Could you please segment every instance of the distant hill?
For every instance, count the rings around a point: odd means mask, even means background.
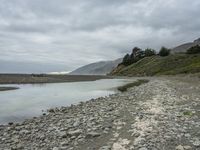
[[[181,53],[185,52],[190,48],[193,46],[200,45],[200,38],[198,39],[193,42],[186,43],[178,46],[174,48],[173,48],[171,52],[174,53]]]
[[[164,57],[162,57],[157,55],[149,57],[146,57],[140,60],[139,61],[128,66],[120,65],[113,70],[110,74],[110,75],[123,76],[144,76],[163,75],[172,75],[179,74],[192,73],[196,73],[200,72],[200,54],[173,54],[175,55],[171,55]]]
[[[119,59],[112,61],[102,61],[94,63],[89,64],[79,68],[69,73],[69,74],[74,75],[105,75],[109,73],[116,67],[117,67],[118,64],[122,62],[122,58],[119,58]]]

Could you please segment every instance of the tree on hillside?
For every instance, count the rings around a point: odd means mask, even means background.
[[[136,47],[134,48],[133,48],[131,56],[132,63],[134,63],[138,61],[143,58],[144,58],[144,51],[141,49],[137,47]]]
[[[143,50],[137,47],[136,47],[134,48],[133,48],[132,52],[129,56],[129,54],[127,54],[124,56],[122,64],[126,66],[130,65],[134,63],[143,58],[144,58],[145,54],[144,55],[144,51],[141,51]]]
[[[140,48],[136,47],[135,46],[132,50],[131,58],[134,58],[138,56],[138,55],[142,50]]]
[[[159,52],[159,55],[163,57],[166,56],[168,56],[169,55],[171,50],[165,47],[162,47]]]
[[[199,45],[195,45],[197,46],[194,46],[188,49],[186,53],[189,54],[195,54],[200,53],[200,46]]]
[[[129,54],[126,54],[123,59],[122,64],[126,66],[130,65],[131,63],[131,58]]]
[[[145,57],[149,57],[155,55],[156,55],[156,54],[155,50],[148,48],[146,49],[145,49],[144,53]]]

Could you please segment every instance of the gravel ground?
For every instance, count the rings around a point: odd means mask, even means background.
[[[64,150],[200,150],[200,79],[160,77],[161,78],[149,78],[150,82],[142,85],[138,87],[134,87],[123,93],[119,93],[112,95],[91,100],[74,106],[51,109],[46,115],[28,120],[20,124],[16,124],[4,126],[0,126],[0,150],[13,149]]]

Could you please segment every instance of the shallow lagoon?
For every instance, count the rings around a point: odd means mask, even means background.
[[[0,124],[4,124],[10,122],[15,122],[22,121],[25,119],[40,115],[42,114],[42,110],[44,110],[55,107],[66,106],[79,103],[79,102],[88,100],[92,98],[96,98],[102,96],[106,96],[110,94],[114,94],[117,90],[116,89],[117,87],[125,84],[131,80],[125,79],[103,79],[101,80],[85,82],[77,82],[42,84],[37,84],[15,85],[1,85],[4,86],[17,86],[21,89],[10,91],[6,91],[0,92]]]

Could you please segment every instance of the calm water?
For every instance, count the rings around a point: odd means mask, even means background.
[[[0,92],[0,124],[4,124],[10,122],[15,122],[21,121],[25,119],[40,115],[42,114],[42,110],[45,110],[49,108],[63,106],[68,106],[72,104],[76,104],[81,101],[85,101],[89,99],[116,93],[116,87],[123,85],[131,81],[124,79],[104,79],[102,80],[92,81],[88,82],[84,82],[62,83],[48,84],[26,85],[17,85],[21,89],[17,90]],[[8,85],[9,87],[13,85]],[[2,86],[8,86],[4,85]]]

